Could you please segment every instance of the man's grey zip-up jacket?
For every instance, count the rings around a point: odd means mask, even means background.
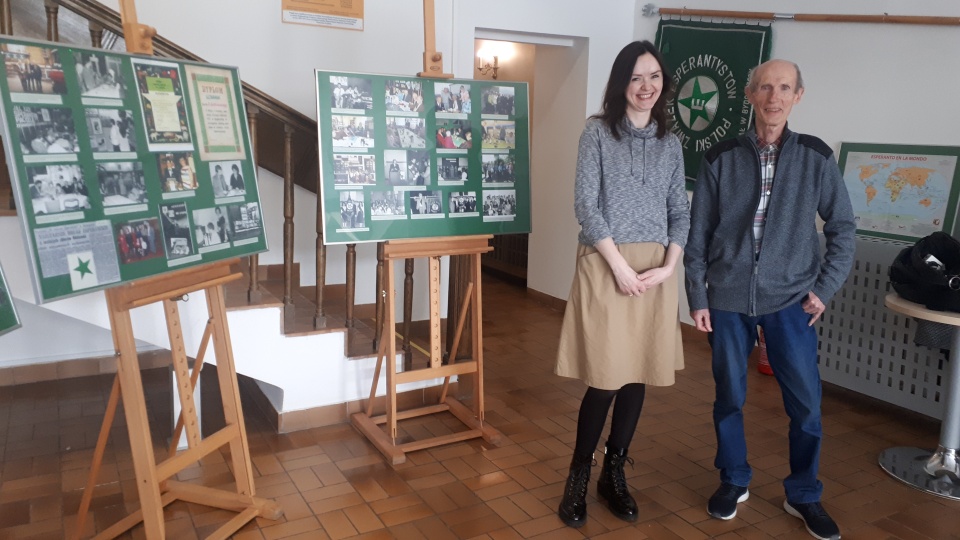
[[[686,288],[690,310],[709,308],[758,316],[775,312],[802,300],[811,290],[826,305],[844,283],[853,263],[855,247],[855,221],[848,193],[831,148],[817,137],[794,133],[785,128],[777,161],[760,253],[755,257],[753,223],[760,197],[760,164],[755,130],[715,145],[704,156],[695,188],[691,212],[691,227],[685,252]],[[823,232],[826,242],[826,251],[822,258],[815,217],[818,213],[824,221]]]

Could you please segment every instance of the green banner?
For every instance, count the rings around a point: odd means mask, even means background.
[[[488,234],[530,233],[530,211],[528,91],[527,83],[447,79],[441,80],[382,75],[317,71],[318,118],[323,217],[323,239],[326,244],[367,242],[391,239]]]
[[[661,20],[657,34],[657,45],[663,54],[674,84],[675,94],[668,107],[671,129],[679,138],[683,147],[687,187],[691,188],[697,176],[702,156],[709,148],[720,141],[742,134],[751,126],[753,110],[744,94],[750,69],[769,59],[772,33],[770,26],[708,23],[710,22]]]
[[[132,55],[47,42],[2,38],[0,45],[5,70],[0,79],[0,129],[28,253],[36,296],[41,302],[81,294],[164,273],[264,251],[267,245],[244,110],[223,106],[244,103],[237,68]],[[219,84],[209,85],[208,92],[189,92],[184,83],[190,75],[217,75]],[[226,147],[199,142],[227,141]]]
[[[13,297],[9,294],[9,290],[2,267],[0,267],[0,336],[20,327],[20,321],[13,302]]]

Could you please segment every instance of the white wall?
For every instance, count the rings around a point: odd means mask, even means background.
[[[570,103],[585,103],[587,90],[588,41],[580,38],[573,47],[537,46],[535,94],[534,98],[531,179],[533,232],[530,237],[528,264],[528,287],[557,298],[567,299],[573,275],[579,225],[574,215],[573,200],[575,170],[579,137],[584,125],[584,117],[579,110],[571,108]]]

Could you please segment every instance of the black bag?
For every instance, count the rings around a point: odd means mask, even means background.
[[[895,259],[889,270],[889,279],[895,291],[904,299],[920,304],[931,310],[960,312],[960,242],[944,232],[935,232],[901,251]]]

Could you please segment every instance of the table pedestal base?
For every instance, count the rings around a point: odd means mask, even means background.
[[[933,454],[928,450],[912,447],[896,447],[882,451],[879,457],[879,464],[888,474],[910,486],[925,492],[938,496],[955,500],[960,500],[960,481],[958,481],[958,466],[956,450],[940,448]],[[936,476],[930,474],[928,470],[932,471]]]

